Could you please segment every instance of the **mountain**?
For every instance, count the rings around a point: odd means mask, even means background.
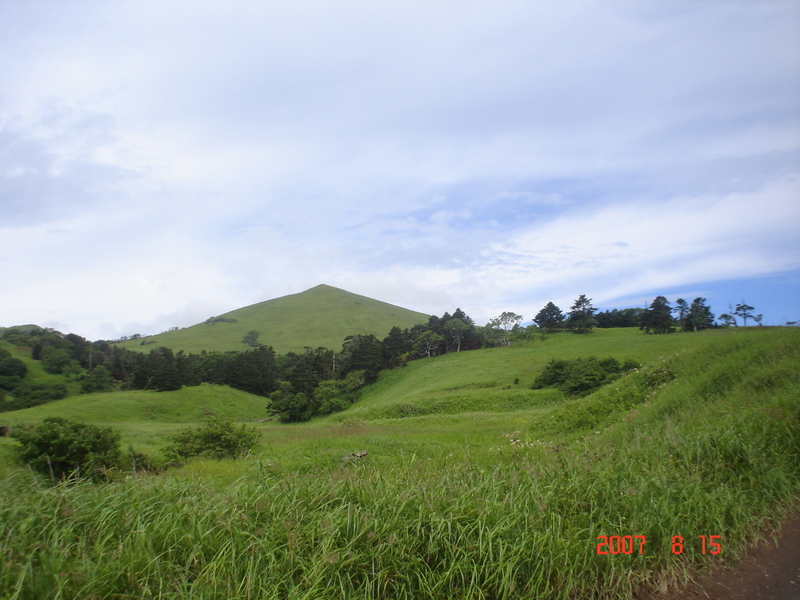
[[[428,321],[428,315],[376,300],[323,284],[300,293],[285,296],[251,305],[214,317],[193,326],[127,341],[119,344],[128,349],[145,352],[159,346],[165,346],[176,352],[182,350],[187,353],[198,353],[202,351],[241,351],[253,348],[243,339],[252,331],[258,332],[257,343],[273,347],[280,354],[290,351],[301,352],[304,347],[316,348],[320,346],[339,351],[346,336],[358,334],[373,334],[380,338],[385,337],[393,326],[408,328]]]

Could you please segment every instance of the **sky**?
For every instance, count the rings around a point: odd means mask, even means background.
[[[88,1],[0,0],[0,326],[34,323],[96,340],[191,325],[236,308],[326,284],[433,315],[463,308],[479,325],[507,310],[531,319],[550,300],[566,312],[582,293],[600,310],[648,305],[655,296],[705,298],[716,316],[745,301],[769,326],[800,320],[800,4],[795,0],[697,0],[438,1]]]

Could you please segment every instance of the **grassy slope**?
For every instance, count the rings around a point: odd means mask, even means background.
[[[90,394],[72,397],[23,410],[0,414],[0,424],[9,425],[34,422],[46,417],[53,416],[78,419],[113,427],[123,433],[123,443],[134,445],[137,450],[147,453],[156,453],[164,445],[166,436],[190,423],[197,423],[207,411],[212,411],[223,417],[238,421],[255,421],[266,417],[265,398],[223,386],[207,384],[171,392],[135,391]],[[8,446],[9,440],[0,440]]]
[[[25,378],[26,381],[54,384],[55,383],[62,383],[66,385],[70,396],[75,395],[80,393],[80,386],[79,382],[69,380],[65,376],[58,374],[52,374],[45,371],[40,361],[34,360],[31,356],[31,349],[28,347],[18,347],[4,340],[0,340],[0,348],[4,349],[10,352],[12,357],[22,360],[26,365],[28,369]]]
[[[159,345],[186,352],[244,350],[251,348],[241,341],[249,331],[259,331],[258,342],[271,346],[279,353],[302,351],[304,347],[324,347],[339,351],[345,336],[357,334],[375,334],[382,339],[394,325],[404,328],[427,321],[430,316],[325,285],[319,285],[304,292],[259,303],[227,313],[221,317],[237,319],[236,323],[199,324],[183,329],[125,342],[121,346],[134,350],[146,352]],[[142,340],[149,343],[142,346]]]
[[[645,336],[631,330],[602,331],[590,336],[552,336],[542,344],[444,356],[385,373],[352,410],[303,425],[261,424],[265,445],[259,456],[236,463],[198,460],[169,476],[55,493],[22,486],[18,479],[0,488],[0,540],[0,595],[12,595],[19,581],[20,598],[41,598],[55,586],[108,598],[121,592],[142,598],[162,589],[166,598],[348,597],[515,598],[627,597],[638,581],[678,581],[690,565],[706,566],[712,559],[689,542],[701,535],[722,535],[724,559],[729,561],[755,533],[791,509],[800,494],[800,330],[755,328],[668,336]],[[591,355],[639,359],[648,367],[584,399],[566,401],[553,395],[543,402],[524,389],[548,359]],[[597,556],[596,535],[647,535],[646,555]],[[428,410],[443,399],[472,412],[434,411],[407,418],[391,418],[398,405],[409,404]],[[670,553],[672,535],[683,535],[688,544],[682,557]],[[341,461],[343,454],[368,449],[368,458],[356,464]],[[530,407],[512,404],[504,394],[530,394]],[[18,575],[30,559],[44,566],[27,579]],[[147,425],[141,414],[127,413],[129,427]],[[156,396],[164,404],[188,390]],[[3,524],[25,523],[24,536],[7,527]],[[476,408],[474,393],[487,400]],[[160,421],[151,431],[171,425]]]
[[[378,382],[364,393],[356,406],[332,418],[339,420],[386,418],[433,413],[455,413],[477,411],[491,412],[523,409],[564,399],[551,390],[531,390],[530,386],[549,360],[556,358],[571,358],[595,355],[600,358],[611,356],[621,361],[629,359],[644,363],[654,362],[660,356],[695,347],[709,339],[723,335],[719,331],[663,336],[646,336],[634,328],[598,330],[586,337],[567,333],[552,335],[543,342],[532,342],[526,345],[449,354],[429,360],[412,361],[407,367],[383,372]]]

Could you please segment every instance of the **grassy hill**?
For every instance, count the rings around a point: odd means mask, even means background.
[[[741,328],[649,337],[636,330],[604,330],[585,336],[558,334],[527,345],[452,354],[385,371],[350,410],[303,424],[259,423],[263,445],[258,455],[239,461],[196,460],[164,475],[124,479],[110,484],[48,487],[8,462],[10,440],[0,438],[0,460],[8,469],[0,489],[0,597],[259,598],[413,598],[514,599],[630,598],[640,582],[666,588],[719,561],[734,563],[744,547],[763,536],[800,501],[800,329]],[[225,388],[204,386],[173,392],[96,395],[101,413],[79,396],[8,416],[34,419],[50,410],[107,423],[116,418],[126,443],[152,448],[184,421],[196,419],[202,404],[224,407]],[[532,380],[550,359],[592,356],[640,360],[644,367],[583,398],[569,398],[553,390],[530,390]],[[630,551],[597,554],[603,536],[631,537]],[[263,399],[228,398],[246,409],[230,416],[251,421],[262,409]],[[713,556],[702,551],[700,536],[720,536],[721,554]],[[342,457],[365,449],[369,454],[359,461]],[[684,541],[682,554],[673,553],[675,535]]]
[[[124,342],[120,346],[133,350],[147,352],[153,347],[164,346],[176,351],[198,353],[202,351],[242,351],[252,348],[242,340],[251,331],[259,332],[257,342],[274,348],[279,354],[291,351],[300,352],[305,347],[339,350],[346,335],[373,334],[382,339],[394,325],[403,328],[426,322],[430,316],[326,285],[320,285],[303,292],[266,301],[232,311],[190,327]]]

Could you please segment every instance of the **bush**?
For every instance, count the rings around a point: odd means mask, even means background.
[[[195,456],[203,456],[216,459],[229,458],[237,458],[247,454],[255,449],[258,444],[259,432],[255,429],[244,425],[237,427],[230,421],[222,419],[213,414],[203,418],[203,425],[198,428],[189,428],[181,431],[171,437],[172,443],[164,449],[165,455],[171,459],[180,460]]]
[[[81,382],[81,390],[84,394],[107,391],[113,388],[113,379],[111,371],[102,365],[98,365],[87,374],[83,378]]]
[[[20,444],[17,448],[19,458],[33,469],[52,478],[61,480],[73,477],[80,477],[95,480],[106,479],[108,470],[120,467],[119,433],[110,428],[100,428],[90,424],[57,417],[48,417],[39,426],[15,428],[12,435]]]
[[[622,364],[614,358],[600,359],[593,356],[586,358],[580,358],[568,360],[551,360],[532,385],[533,389],[539,389],[549,387],[554,387],[569,395],[578,396],[585,396],[602,386],[616,380],[625,372],[639,367],[640,365],[634,361],[627,360]]]
[[[27,367],[24,362],[19,359],[11,357],[7,351],[4,351],[4,354],[0,355],[0,388],[7,390],[13,390],[25,376],[27,372]]]
[[[23,409],[39,405],[48,402],[66,397],[68,392],[66,385],[62,383],[56,383],[34,382],[22,381],[13,392],[14,395],[13,400],[7,400],[0,405],[0,412],[4,412]]]

